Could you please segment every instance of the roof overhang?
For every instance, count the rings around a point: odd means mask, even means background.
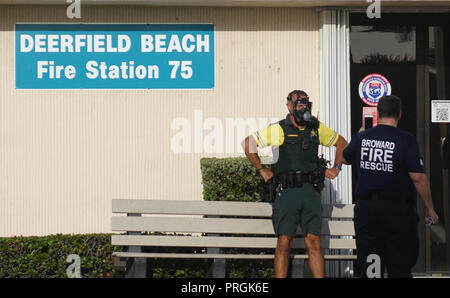
[[[215,7],[331,7],[367,7],[371,4],[365,0],[277,0],[80,0],[82,5],[141,5],[164,6],[192,6]],[[381,6],[398,7],[450,7],[450,0],[420,0],[381,0]],[[0,5],[65,5],[69,5],[72,0],[67,1],[65,0],[0,0]]]

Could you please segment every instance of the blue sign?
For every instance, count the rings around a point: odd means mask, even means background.
[[[215,87],[214,24],[15,24],[15,79],[17,89],[210,89]]]

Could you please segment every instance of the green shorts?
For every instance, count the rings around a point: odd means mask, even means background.
[[[320,194],[315,190],[311,184],[305,183],[302,188],[288,188],[283,190],[279,195],[277,193],[273,206],[272,222],[276,236],[284,235],[285,236],[295,236],[299,224],[304,235],[308,234],[320,235],[322,222],[322,207]]]

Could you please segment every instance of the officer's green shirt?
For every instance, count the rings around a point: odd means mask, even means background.
[[[256,141],[258,147],[262,147],[271,146],[278,147],[283,145],[285,138],[283,130],[279,123],[275,123],[270,125],[263,129],[259,130],[252,135]],[[339,134],[329,128],[320,122],[318,130],[319,138],[319,143],[324,146],[328,147],[332,147],[337,141]],[[292,124],[289,115],[286,119],[288,124]],[[303,131],[304,129],[298,129]],[[313,131],[310,133],[314,133]]]

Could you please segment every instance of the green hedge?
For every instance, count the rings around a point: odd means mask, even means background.
[[[203,190],[203,199],[209,201],[270,201],[269,185],[264,181],[256,170],[245,157],[233,157],[231,158],[201,158],[201,167]]]
[[[71,254],[78,254],[81,259],[81,278],[107,278],[111,277],[120,278],[125,274],[114,269],[111,256],[113,252],[123,250],[123,248],[111,246],[111,234],[63,235],[59,234],[40,237],[22,237],[0,238],[0,278],[67,278],[66,271],[70,263],[66,263],[67,257]],[[206,277],[213,260],[193,259],[148,259],[147,276],[155,278],[197,278]],[[227,277],[273,277],[272,261],[251,260],[245,262],[241,261],[229,262],[227,269]],[[193,250],[188,248],[180,249],[172,248],[146,247],[143,252],[179,252]]]
[[[113,251],[117,251],[121,248],[111,246],[111,236],[107,234],[71,235],[63,235],[60,234],[41,237],[22,237],[0,238],[0,278],[7,278],[25,277],[30,278],[51,277],[62,278],[67,277],[66,270],[70,263],[66,263],[67,257],[71,254],[76,254],[80,256],[81,260],[81,273],[82,277],[120,277],[120,274],[114,270],[111,256]]]

